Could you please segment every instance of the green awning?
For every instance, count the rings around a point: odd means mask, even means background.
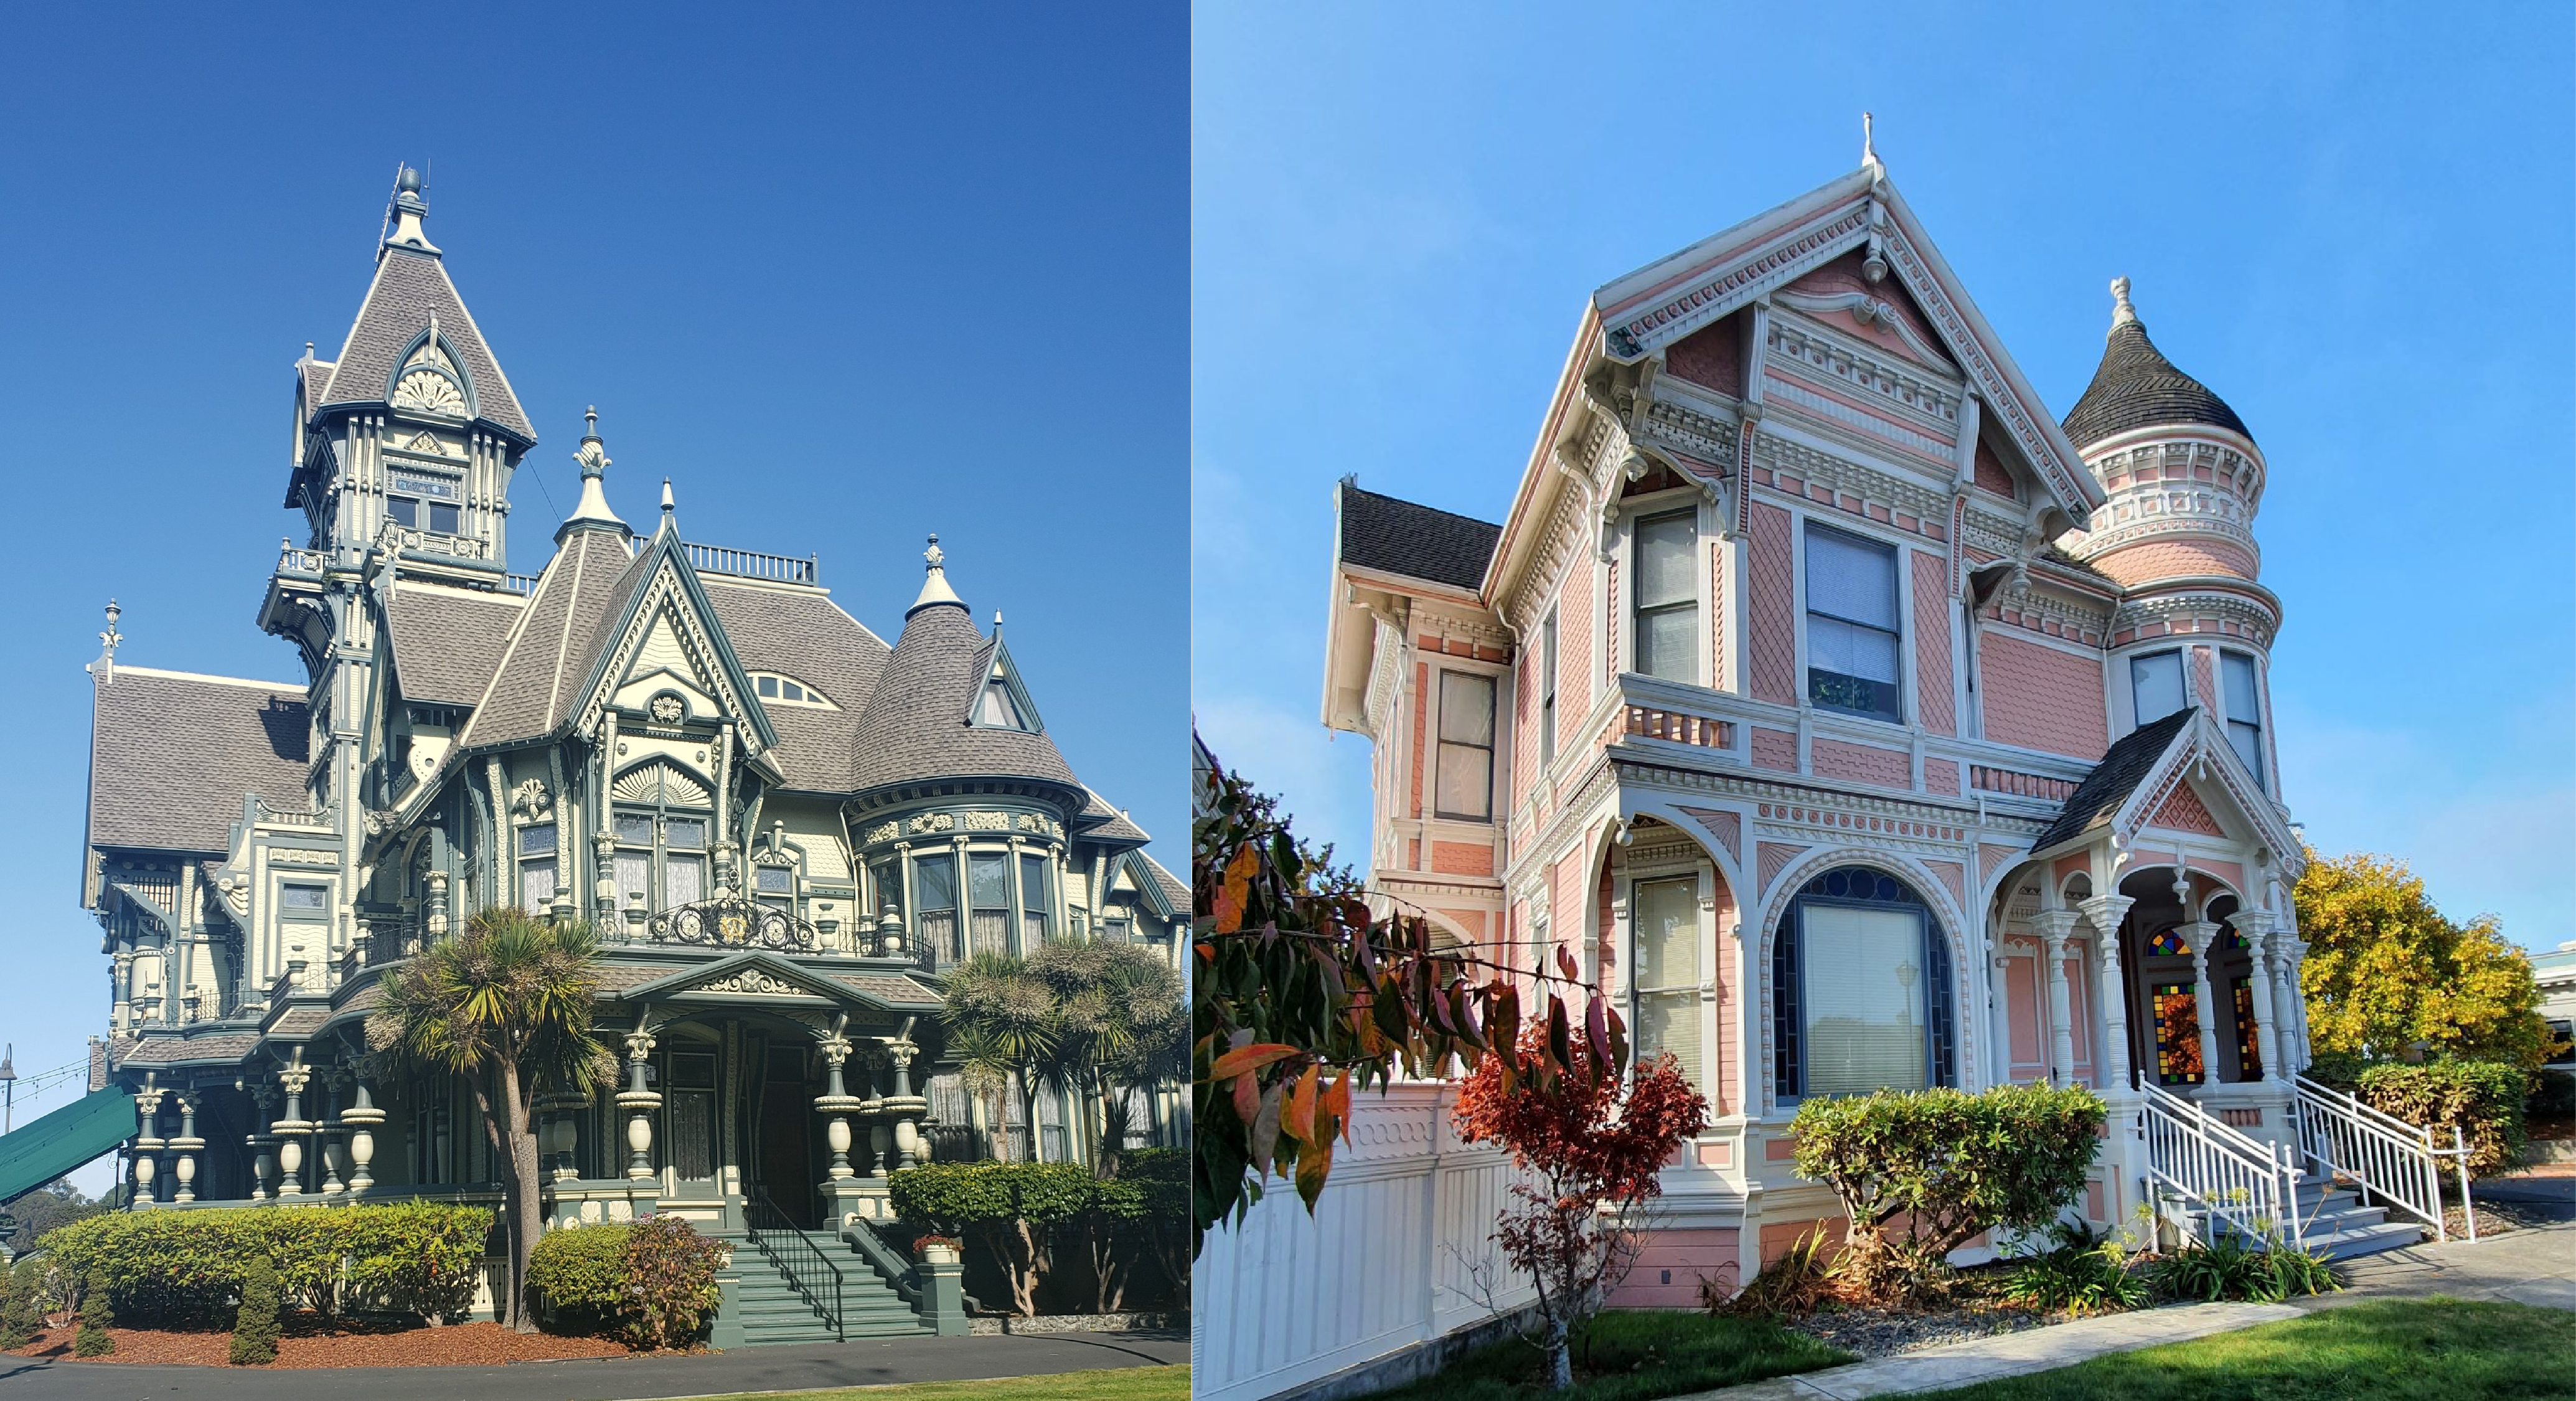
[[[116,1148],[136,1132],[135,1098],[129,1091],[110,1086],[45,1115],[0,1137],[0,1207]]]

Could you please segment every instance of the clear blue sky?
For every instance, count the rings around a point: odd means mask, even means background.
[[[1856,167],[1865,108],[1892,175],[2047,404],[2062,415],[2092,375],[2109,321],[2108,279],[2125,273],[2161,349],[2232,402],[2267,453],[2271,476],[2256,531],[2287,616],[2272,665],[2286,799],[2322,851],[2377,850],[2410,860],[2447,913],[2497,912],[2510,935],[2542,949],[2576,936],[2576,572],[2571,572],[2571,276],[2571,28],[2565,4],[2518,3],[2429,10],[2386,5],[1886,6],[1202,6],[1193,31],[1193,706],[1219,757],[1282,794],[1310,834],[1366,851],[1366,745],[1317,724],[1333,480],[1354,471],[1364,486],[1498,521],[1507,507],[1584,298],[1598,285]]]
[[[1171,391],[1186,356],[1187,13],[1178,6],[553,7],[467,4],[423,9],[11,6],[0,25],[0,396],[13,557],[0,625],[17,757],[0,819],[1,1035],[23,1073],[76,1058],[107,1017],[97,926],[76,905],[92,660],[104,600],[121,599],[127,663],[272,679],[301,677],[292,649],[253,625],[284,532],[292,363],[310,339],[331,356],[356,314],[398,158],[430,167],[428,229],[542,437],[513,489],[512,567],[533,570],[574,498],[582,407],[599,404],[614,507],[648,523],[667,474],[688,539],[821,558],[822,579],[845,609],[891,642],[921,582],[923,535],[939,532],[953,583],[985,623],[1003,609],[1014,655],[1071,767],[1154,834],[1167,865],[1186,862],[1184,426]]]

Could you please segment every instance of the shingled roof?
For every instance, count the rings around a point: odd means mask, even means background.
[[[2110,821],[2184,729],[2190,724],[2197,708],[2188,707],[2135,730],[2113,745],[2065,802],[2057,819],[2034,842],[2031,851],[2044,851]]]
[[[442,338],[456,350],[472,386],[477,415],[532,443],[537,435],[436,254],[389,246],[383,250],[373,280],[319,400],[308,405],[308,412],[327,405],[385,402],[398,357],[436,314]]]
[[[1133,842],[1140,845],[1150,841],[1150,836],[1096,792],[1085,788],[1088,801],[1076,818],[1076,825],[1084,839],[1105,842]]]
[[[225,851],[230,825],[241,820],[243,796],[252,792],[281,810],[304,811],[311,805],[305,783],[309,749],[309,715],[304,688],[119,665],[95,683],[88,826],[90,846],[209,852]]]
[[[1479,587],[1501,532],[1501,526],[1360,489],[1353,478],[1345,478],[1336,489],[1340,562],[1472,590]]]
[[[411,700],[470,707],[478,704],[499,665],[512,629],[526,607],[524,598],[510,593],[472,591],[412,581],[399,581],[388,602],[388,638],[402,695]]]
[[[541,574],[493,676],[458,742],[459,750],[533,740],[548,736],[579,704],[578,689],[597,644],[596,636],[634,587],[641,564],[620,530],[586,529],[573,532]]]
[[[886,666],[891,648],[819,592],[730,582],[722,575],[700,574],[707,597],[736,656],[746,670],[782,673],[819,692],[837,708],[784,704],[762,705],[779,739],[772,756],[790,789],[837,793],[850,791],[860,719]]]
[[[2080,449],[2134,428],[2153,426],[2216,426],[2251,439],[2250,431],[2229,405],[2207,387],[2178,369],[2155,347],[2127,299],[2125,278],[2115,284],[2115,317],[2101,361],[2090,384],[2063,421],[2064,434]]]
[[[969,708],[983,681],[992,643],[975,628],[964,604],[951,597],[916,602],[862,714],[853,740],[852,792],[940,778],[995,777],[1036,778],[1080,788],[1052,742],[1042,733],[968,724]]]

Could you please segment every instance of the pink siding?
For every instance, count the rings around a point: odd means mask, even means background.
[[[1607,1300],[1609,1308],[1697,1309],[1701,1304],[1700,1281],[1707,1278],[1729,1294],[1739,1287],[1737,1254],[1740,1234],[1736,1228],[1657,1229],[1647,1233],[1631,1269]]]
[[[1820,777],[1899,788],[1911,788],[1911,757],[1904,752],[1816,737],[1811,742],[1811,757],[1815,774]]]
[[[1580,962],[1586,950],[1584,934],[1586,889],[1580,852],[1556,864],[1551,880],[1551,892],[1554,903],[1554,916],[1550,933],[1551,943],[1566,950]]]
[[[2125,585],[2165,578],[2216,575],[2252,580],[2258,573],[2254,558],[2240,547],[2217,540],[2152,541],[2114,550],[2089,561],[2099,570]]]
[[[1710,660],[1708,674],[1716,688],[1727,689],[1727,638],[1724,626],[1727,608],[1728,556],[1725,551],[1708,550],[1711,574],[1709,595],[1710,603],[1707,632]],[[1735,681],[1738,688],[1743,684],[1740,677]]]
[[[1741,396],[1743,383],[1743,356],[1744,326],[1739,312],[1672,344],[1666,352],[1666,371],[1680,378],[1730,395]]]
[[[2020,640],[1997,631],[1987,633],[1981,647],[1984,674],[1981,692],[1987,738],[2085,759],[2098,759],[2108,746],[2101,664],[2091,658]]]
[[[1914,632],[1912,644],[1915,655],[1919,718],[1928,731],[1944,735],[1956,734],[1956,704],[1953,688],[1951,601],[1947,593],[1948,566],[1942,558],[1929,552],[1912,551]]]
[[[1492,877],[1494,852],[1491,844],[1435,841],[1432,849],[1431,870],[1437,873]]]
[[[1486,915],[1482,911],[1442,908],[1438,912],[1468,934],[1472,940],[1481,947],[1486,935]]]
[[[1893,310],[1915,334],[1914,343],[1874,321],[1863,324],[1846,312],[1824,314],[1821,319],[1847,334],[1856,334],[1907,360],[1922,361],[1924,357],[1912,347],[1918,343],[1939,348],[1943,341],[1907,291],[1891,278],[1872,283],[1865,275],[1862,252],[1854,250],[1792,282],[1793,289],[1820,296],[1856,291]],[[1946,368],[1956,368],[1948,356],[1936,350],[1932,362]]]
[[[1959,766],[1953,761],[1928,757],[1925,762],[1925,786],[1927,791],[1940,794],[1957,795],[1961,792]]]
[[[2070,1024],[2072,1039],[2073,1068],[2078,1080],[2088,1084],[2094,1082],[2089,1029],[2091,1021],[2088,983],[2086,979],[2086,958],[2070,954],[2064,961],[2069,988]]]
[[[1428,700],[1430,681],[1427,663],[1418,663],[1412,706],[1410,761],[1410,816],[1420,818],[1423,812],[1424,762]]]
[[[2214,716],[2218,710],[2214,671],[2214,649],[2203,646],[2190,648],[2195,687],[2200,705]]]
[[[2027,958],[2013,958],[2006,960],[2006,984],[2009,1073],[2014,1080],[2045,1079],[2047,1071],[2047,1054],[2041,1031],[2044,1022],[2039,1001],[2041,994],[2038,984],[2039,961]]]
[[[1767,890],[1781,870],[1810,848],[1806,846],[1761,842],[1756,844],[1760,886]]]
[[[1922,863],[1950,892],[1959,908],[1966,909],[1968,904],[1965,889],[1965,869],[1962,863],[1949,861],[1927,860]]]
[[[1592,580],[1588,554],[1580,552],[1568,569],[1560,592],[1558,609],[1557,748],[1561,753],[1580,744],[1579,727],[1591,704],[1593,619]]]
[[[1794,733],[1754,726],[1750,738],[1750,758],[1752,767],[1790,772],[1797,772],[1796,738]]]
[[[1757,501],[1751,505],[1748,536],[1748,596],[1746,606],[1749,658],[1749,693],[1755,698],[1780,704],[1796,704],[1794,620],[1795,590],[1791,544],[1791,517],[1785,509]]]
[[[1714,873],[1715,915],[1711,946],[1703,952],[1718,986],[1717,1005],[1717,1043],[1706,1056],[1710,1083],[1705,1087],[1712,1102],[1712,1114],[1733,1113],[1738,1101],[1736,1081],[1740,1051],[1735,941],[1723,934],[1739,913],[1736,900],[1722,873]]]
[[[1601,985],[1606,995],[1623,997],[1626,987],[1624,978],[1614,979],[1613,974],[1624,967],[1622,952],[1617,946],[1616,929],[1612,918],[1613,880],[1606,863],[1601,869],[1595,886],[1594,945],[1599,967],[1602,971]]]
[[[1536,717],[1538,705],[1537,645],[1534,641],[1517,659],[1514,693],[1511,781],[1509,793],[1497,798],[1497,815],[1507,818],[1517,808],[1522,796],[1530,792],[1536,776],[1539,747],[1536,731]]]
[[[1976,486],[2007,498],[2017,498],[2018,494],[2013,477],[1991,448],[1981,437],[1974,456],[1974,477]]]
[[[2224,836],[2223,829],[2189,785],[2178,783],[2173,793],[2164,800],[2147,824],[2176,831],[2211,836]]]
[[[1735,811],[1692,808],[1685,806],[1681,810],[1695,819],[1712,834],[1731,859],[1741,863],[1741,815]]]

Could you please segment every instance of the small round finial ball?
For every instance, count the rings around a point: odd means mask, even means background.
[[[399,192],[417,194],[422,188],[422,178],[420,172],[415,168],[405,165],[400,169],[397,185]]]

